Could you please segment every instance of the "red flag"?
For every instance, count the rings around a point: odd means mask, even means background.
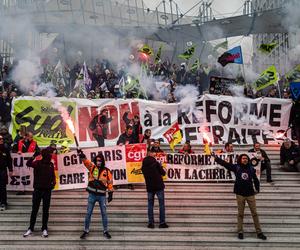
[[[170,145],[170,149],[171,148],[173,152],[174,151],[174,147],[181,142],[182,138],[182,137],[178,122],[177,122],[173,124],[163,135],[167,140]]]

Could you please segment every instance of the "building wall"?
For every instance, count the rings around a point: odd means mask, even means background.
[[[291,46],[294,46],[290,42],[291,35],[287,33],[275,33],[271,34],[261,34],[253,35],[253,49],[254,53],[253,58],[253,66],[255,71],[259,73],[271,65],[275,65],[278,71],[282,74],[286,73],[289,69],[289,63],[288,52]],[[286,0],[252,0],[254,11],[258,11],[257,12],[271,9],[280,8],[288,1]],[[268,55],[263,54],[258,50],[259,46],[263,43],[270,43],[274,42],[278,43],[277,47]]]

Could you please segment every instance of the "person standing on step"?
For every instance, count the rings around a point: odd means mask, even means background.
[[[264,150],[260,148],[260,144],[259,142],[255,142],[252,149],[251,149],[247,152],[255,153],[257,158],[261,161],[261,172],[265,170],[266,170],[267,183],[268,182],[270,183],[274,181],[272,181],[271,172],[271,163],[269,158],[265,150]]]
[[[34,177],[34,181],[33,186],[34,190],[32,196],[32,210],[30,220],[30,225],[27,231],[23,236],[26,237],[30,236],[33,234],[37,216],[39,209],[41,201],[43,202],[42,231],[42,237],[48,237],[48,225],[49,211],[51,199],[51,193],[55,186],[56,182],[55,172],[54,165],[51,160],[52,158],[51,150],[48,148],[42,150],[41,155],[35,156],[37,157],[32,157],[27,161],[26,165],[33,168]]]
[[[4,143],[4,139],[2,135],[0,135],[0,210],[2,211],[6,210],[7,206],[7,192],[6,187],[8,183],[7,169],[9,170],[9,174],[10,178],[13,175],[12,160],[10,153],[10,151],[5,147]]]
[[[87,213],[85,219],[84,227],[84,231],[80,237],[81,239],[85,239],[89,235],[89,230],[92,213],[96,202],[99,202],[101,212],[103,228],[103,236],[108,239],[112,238],[108,231],[108,219],[106,209],[106,193],[108,189],[108,203],[112,202],[113,196],[113,180],[111,171],[105,166],[105,160],[103,154],[99,153],[92,161],[88,160],[83,152],[79,148],[78,153],[80,158],[89,172],[89,178],[87,190],[89,194],[88,198]]]
[[[153,211],[155,194],[158,198],[159,203],[159,207],[160,221],[159,228],[166,228],[170,227],[166,224],[165,217],[165,212],[164,189],[165,187],[162,176],[165,176],[166,173],[161,164],[155,159],[156,151],[152,149],[148,152],[148,156],[146,156],[143,160],[141,169],[146,183],[146,187],[148,196],[148,226],[146,227],[153,229],[154,227],[154,216]]]
[[[239,155],[238,159],[237,164],[232,164],[225,161],[215,155],[215,153],[210,154],[214,157],[216,162],[224,167],[228,170],[234,172],[236,178],[234,186],[234,193],[236,194],[236,198],[238,207],[238,214],[237,218],[238,222],[237,226],[238,238],[243,239],[244,238],[243,229],[243,224],[245,204],[247,200],[247,202],[251,212],[257,234],[257,238],[264,240],[268,239],[263,233],[260,225],[258,215],[256,209],[256,203],[255,194],[260,192],[260,184],[258,179],[256,175],[256,171],[253,166],[250,165],[250,160],[248,154],[243,154]],[[253,183],[256,190],[256,192],[253,187]]]

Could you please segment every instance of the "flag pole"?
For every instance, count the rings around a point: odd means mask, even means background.
[[[279,94],[279,98],[281,98],[282,94],[281,96],[280,84],[279,86],[279,79],[276,85],[277,85],[278,92]]]
[[[244,79],[245,84],[246,83],[246,79],[245,70],[244,62],[242,65],[242,72]]]

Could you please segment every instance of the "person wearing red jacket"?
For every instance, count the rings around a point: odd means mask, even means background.
[[[36,141],[33,138],[33,134],[31,132],[27,132],[29,133],[26,133],[25,138],[20,140],[18,143],[18,152],[19,154],[23,153],[32,152],[39,152],[40,150],[38,146]]]
[[[188,140],[178,152],[182,154],[194,154],[194,152],[191,147],[191,145],[189,141]]]
[[[31,153],[33,152],[35,156],[39,154],[40,150],[38,146],[36,141],[33,138],[33,134],[30,132],[29,132],[25,134],[25,138],[20,140],[19,139],[18,146],[18,154],[27,153]],[[25,195],[25,186],[23,186],[24,190],[20,191],[17,192],[16,195]]]
[[[96,202],[98,202],[100,206],[102,219],[103,229],[103,234],[105,238],[110,239],[111,237],[108,231],[108,221],[106,209],[106,193],[108,189],[108,203],[112,201],[113,197],[113,180],[111,171],[105,166],[105,160],[103,154],[98,154],[92,161],[88,160],[83,152],[79,148],[78,153],[80,158],[89,172],[89,179],[88,183],[87,190],[89,194],[88,198],[87,213],[85,219],[84,227],[84,231],[80,237],[81,239],[85,239],[89,233],[89,229],[91,218],[92,213]]]

